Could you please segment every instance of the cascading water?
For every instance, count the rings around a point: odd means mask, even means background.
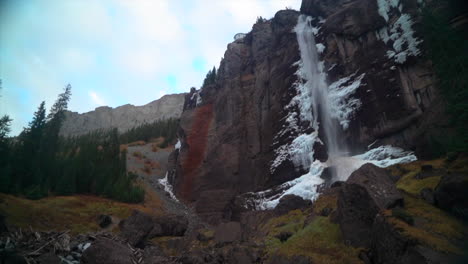
[[[285,129],[279,132],[277,136],[282,136],[288,133],[297,135],[291,143],[280,146],[275,151],[276,157],[271,166],[271,172],[274,173],[276,167],[287,159],[291,159],[296,166],[300,166],[308,172],[300,177],[269,190],[251,194],[253,198],[248,203],[259,209],[275,208],[282,196],[289,194],[294,194],[306,199],[314,200],[318,194],[317,188],[324,183],[321,176],[325,167],[333,167],[331,180],[346,180],[352,172],[367,162],[382,167],[389,166],[393,164],[409,162],[417,159],[413,153],[389,146],[381,146],[360,155],[349,157],[346,145],[341,136],[342,130],[347,128],[351,116],[359,107],[361,103],[358,99],[349,97],[361,86],[361,82],[365,74],[357,76],[356,72],[329,85],[323,63],[319,59],[319,53],[325,46],[315,43],[315,35],[320,30],[312,26],[313,18],[309,16],[300,15],[295,28],[301,59],[297,64],[299,66],[296,74],[299,80],[294,84],[297,94],[286,107],[289,112],[285,119],[286,121]],[[313,159],[315,143],[324,143],[328,153],[328,161],[324,163]],[[299,121],[308,121],[310,128],[305,130],[299,126]],[[304,133],[311,128],[315,131],[309,133]],[[293,109],[300,109],[298,113]]]
[[[313,18],[302,15],[298,19],[298,23],[295,29],[300,50],[302,65],[301,69],[303,78],[305,79],[304,88],[310,90],[313,120],[313,127],[315,130],[322,129],[324,135],[319,135],[325,142],[329,158],[328,165],[333,165],[336,158],[346,155],[347,151],[345,143],[338,140],[341,133],[341,128],[338,121],[333,118],[332,110],[330,102],[329,90],[326,79],[326,74],[324,71],[324,64],[319,59],[319,55],[314,35],[314,28],[311,23]],[[331,176],[340,178],[339,174]],[[338,169],[331,172],[339,173]]]

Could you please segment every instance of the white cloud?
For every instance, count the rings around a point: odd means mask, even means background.
[[[106,105],[105,101],[100,97],[99,97],[97,93],[93,91],[89,91],[88,94],[91,98],[91,99],[94,103],[95,104],[99,106],[101,106]]]

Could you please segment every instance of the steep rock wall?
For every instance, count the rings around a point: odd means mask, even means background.
[[[193,90],[186,97],[179,135],[183,147],[175,152],[170,177],[177,195],[187,202],[196,202],[196,210],[209,221],[214,222],[236,218],[236,195],[247,192],[263,190],[298,177],[304,173],[289,160],[283,162],[274,170],[270,170],[277,148],[285,143],[292,143],[293,135],[287,133],[277,136],[287,124],[286,119],[288,112],[286,107],[297,92],[293,87],[297,79],[298,62],[300,58],[296,36],[293,30],[297,23],[298,11],[284,10],[277,13],[271,20],[257,21],[250,33],[228,45],[224,58],[221,62],[216,83],[205,87],[200,91]],[[357,85],[348,97],[355,99],[352,109],[338,109],[336,113],[342,119],[344,139],[353,152],[360,153],[370,144],[379,145],[387,144],[417,151],[418,155],[424,155],[431,136],[446,133],[442,102],[436,90],[430,62],[425,59],[421,36],[417,32],[421,17],[421,2],[416,0],[397,1],[377,0],[303,0],[301,13],[313,16],[317,30],[314,34],[321,51],[321,57],[330,87],[336,90],[338,95],[352,85]],[[323,145],[314,145],[315,159],[326,160],[327,154]],[[203,114],[206,107],[211,109],[209,114]],[[304,123],[299,122],[298,126],[307,127]]]
[[[66,117],[59,134],[67,136],[81,135],[96,130],[115,128],[120,132],[124,132],[132,128],[140,125],[144,123],[151,123],[160,119],[175,118],[179,118],[182,112],[183,106],[185,99],[185,94],[173,94],[164,96],[159,99],[142,106],[134,106],[129,104],[113,108],[105,106],[97,108],[93,111],[81,114],[74,112],[66,112]]]

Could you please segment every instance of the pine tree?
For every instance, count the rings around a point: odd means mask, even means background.
[[[56,160],[56,152],[58,151],[59,133],[62,123],[65,117],[65,111],[67,110],[69,101],[71,96],[71,86],[69,83],[64,90],[64,92],[59,95],[56,101],[53,105],[47,117],[47,122],[45,127],[44,136],[42,141],[40,150],[41,154],[41,160],[40,164],[42,172],[47,175],[51,186],[46,186],[53,189],[56,187],[57,180],[59,172],[57,168],[54,164]]]

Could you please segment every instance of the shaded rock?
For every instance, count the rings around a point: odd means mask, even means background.
[[[200,241],[205,242],[213,239],[214,237],[214,231],[208,230],[199,230],[197,233],[197,239]]]
[[[35,260],[40,264],[61,264],[62,261],[61,260],[58,256],[51,252],[42,255]]]
[[[293,234],[294,233],[288,232],[280,232],[279,234],[274,237],[278,238],[281,242],[284,242],[288,240]]]
[[[325,179],[325,184],[326,186],[330,185],[330,184],[333,179],[336,174],[337,176],[337,171],[336,167],[332,166],[325,168],[320,176],[324,181]]]
[[[132,253],[131,249],[126,246],[112,240],[104,238],[99,238],[87,249],[84,252],[82,256],[81,263],[86,264],[132,264]]]
[[[323,208],[320,212],[320,215],[326,217],[330,215],[333,211],[333,209],[329,207],[327,207]]]
[[[202,192],[195,206],[195,210],[200,217],[209,223],[214,225],[218,223],[223,220],[231,220],[232,210],[234,198],[234,191],[226,189],[224,190],[215,190]]]
[[[145,247],[145,249],[143,253],[143,263],[148,264],[160,264],[173,263],[170,259],[164,256],[163,253],[160,248],[159,248],[155,246],[148,246],[150,247]]]
[[[154,221],[152,217],[146,214],[136,210],[132,211],[132,215],[120,223],[121,235],[133,246],[143,247],[144,242],[147,237],[154,227]]]
[[[329,16],[323,26],[327,33],[343,35],[350,38],[357,38],[367,32],[375,30],[385,25],[384,19],[378,14],[377,1],[359,0],[344,6],[340,10]]]
[[[360,168],[351,174],[347,181],[348,184],[357,184],[363,186],[368,192],[370,196],[375,202],[378,208],[383,209],[388,209],[397,206],[397,205],[402,206],[403,204],[403,197],[400,191],[396,187],[389,172],[386,170],[369,163],[364,165]]]
[[[101,228],[105,228],[112,224],[112,217],[108,215],[99,215],[98,219],[98,223]]]
[[[431,263],[426,261],[425,259],[415,248],[417,242],[402,235],[391,223],[387,222],[385,217],[379,214],[375,219],[375,222],[372,228],[371,238],[372,240],[371,247],[372,257],[372,261],[377,264],[386,264],[395,263],[408,264]]]
[[[278,204],[275,208],[275,212],[280,215],[283,214],[287,213],[292,210],[301,209],[306,208],[311,206],[311,201],[303,199],[304,198],[291,194],[290,195],[286,195],[281,198]]]
[[[1,214],[0,215],[0,234],[4,232],[8,232],[8,231],[5,221],[5,216]]]
[[[337,216],[336,219],[339,224],[346,244],[349,244],[356,247],[369,247],[371,243],[372,227],[376,214],[379,212],[379,208],[368,192],[366,188],[358,184],[350,184],[348,183],[343,185],[339,193],[338,200]]]
[[[468,175],[459,173],[449,173],[444,176],[436,187],[434,191],[434,195],[435,203],[438,207],[464,219],[468,219],[468,197],[467,193],[468,187]]]
[[[432,189],[430,188],[423,188],[420,192],[420,197],[428,203],[430,204],[434,204],[435,202],[434,193]]]
[[[171,215],[167,216],[164,216],[153,219],[154,225],[148,236],[150,238],[161,236],[183,236],[188,228],[188,220],[185,216],[181,215]]]
[[[337,181],[333,183],[330,185],[330,188],[335,188],[340,187],[346,182],[342,181]]]
[[[227,223],[223,223],[218,225],[215,230],[214,237],[214,241],[218,244],[233,243],[231,242],[239,241],[241,238],[241,227],[239,222],[229,222]]]

